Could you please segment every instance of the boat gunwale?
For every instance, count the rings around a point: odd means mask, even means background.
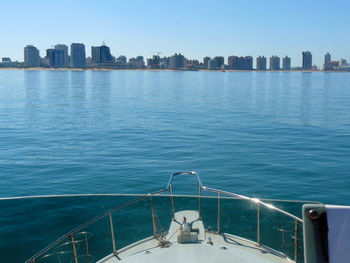
[[[219,196],[222,194],[227,195],[236,199],[241,199],[251,201],[259,206],[260,204],[270,209],[281,213],[295,220],[296,223],[303,223],[303,220],[298,217],[291,214],[270,204],[265,203],[261,201],[262,199],[255,198],[251,198],[246,196],[233,193],[212,188],[207,187],[202,184],[199,175],[193,171],[189,172],[180,172],[172,174],[169,179],[166,188],[148,194],[142,195],[135,199],[122,204],[109,210],[98,216],[97,216],[90,220],[75,228],[59,238],[55,241],[36,253],[32,257],[25,261],[25,263],[34,263],[38,258],[42,256],[48,251],[65,239],[73,236],[77,233],[84,228],[105,217],[123,208],[131,205],[147,198],[148,197],[159,196],[163,196],[161,194],[170,190],[170,197],[173,198],[174,196],[172,192],[172,181],[175,176],[182,175],[194,175],[196,178],[198,183],[199,191],[198,195],[196,197],[200,199],[201,198],[200,189],[205,191],[214,192],[219,195],[212,198],[219,199],[223,197]],[[89,194],[84,196],[90,196]]]

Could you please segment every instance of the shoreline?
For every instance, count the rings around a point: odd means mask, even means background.
[[[191,69],[124,69],[104,68],[106,69],[100,68],[88,68],[84,69],[74,68],[45,68],[41,67],[29,68],[23,68],[3,67],[5,68],[0,68],[0,70],[12,70],[35,71],[82,71],[80,72],[87,71],[158,71],[172,71],[176,72],[183,71],[193,72],[197,71],[210,72],[223,72],[221,73],[230,72],[302,72],[306,73],[321,72],[329,73],[330,72],[349,73],[350,71],[328,71],[320,70],[316,71],[312,70],[253,70],[235,70],[229,69],[225,70],[217,69],[213,70],[205,69],[189,70]]]

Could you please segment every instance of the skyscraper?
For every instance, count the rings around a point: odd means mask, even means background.
[[[136,58],[137,62],[137,67],[141,68],[145,66],[144,60],[143,56],[139,56]]]
[[[208,69],[213,70],[217,69],[218,68],[217,64],[217,60],[214,58],[215,59],[210,59],[208,66]]]
[[[291,68],[291,59],[287,56],[285,56],[282,60],[282,69],[285,70],[290,70]]]
[[[267,68],[267,61],[266,57],[262,56],[258,56],[260,57],[257,57],[256,62],[256,69],[259,70],[266,70]]]
[[[308,70],[312,68],[312,56],[311,52],[307,51],[303,51],[305,52],[302,52],[302,67],[304,70]]]
[[[180,53],[179,54],[175,53],[172,57],[171,55],[170,62],[170,68],[175,69],[183,69],[185,66],[186,62],[186,58]]]
[[[68,50],[68,46],[67,46],[63,44],[57,44],[55,47],[56,50],[62,50],[64,54],[64,67],[69,67],[70,64],[69,59]]]
[[[272,56],[271,58],[270,56],[270,70],[280,70],[280,57],[276,56]]]
[[[208,69],[209,65],[210,57],[204,57],[203,62],[203,67],[206,69]]]
[[[24,49],[24,65],[27,67],[39,67],[40,65],[40,61],[39,50],[35,47],[31,45],[27,45]]]
[[[230,69],[237,70],[252,70],[253,68],[253,59],[251,56],[241,57],[235,56],[231,56],[229,57],[228,58],[228,65]]]
[[[47,57],[49,62],[49,66],[55,68],[63,68],[64,66],[64,52],[63,50],[51,49],[47,49],[46,53],[46,57]]]
[[[239,69],[239,57],[237,56],[229,56],[228,59],[228,65],[229,69],[235,70]]]
[[[331,55],[328,51],[326,55],[325,53],[324,60],[324,64],[328,64],[331,60]]]
[[[94,63],[99,63],[114,62],[114,57],[112,56],[110,52],[110,48],[103,43],[103,45],[101,46],[92,46],[91,49],[91,62]]]
[[[241,69],[246,70],[252,70],[253,68],[253,57],[249,56],[245,56],[247,57],[242,57],[239,59],[243,62],[241,62],[242,64]]]
[[[324,69],[328,69],[329,65],[329,63],[331,60],[331,56],[328,51],[326,55],[325,53],[324,59],[324,63],[323,67]]]
[[[224,57],[220,56],[217,56],[214,58],[216,62],[216,66],[217,68],[221,68],[222,66],[223,64],[224,66]]]
[[[71,63],[71,67],[74,68],[86,68],[86,58],[85,45],[81,43],[72,43],[71,46],[71,59],[70,57]]]

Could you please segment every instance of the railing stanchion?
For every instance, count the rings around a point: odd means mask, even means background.
[[[172,184],[170,184],[170,189],[171,199],[172,207],[173,219],[175,222],[175,215],[174,204],[173,193],[172,188]]]
[[[294,259],[295,263],[299,262],[298,261],[298,222],[296,219],[295,224],[295,233],[294,248]]]
[[[78,263],[78,261],[76,249],[74,238],[74,234],[72,234],[71,237],[72,246],[73,252],[74,262],[77,263]]]
[[[221,213],[220,204],[220,192],[218,192],[218,211],[217,226],[217,232],[220,233],[220,217]]]
[[[260,204],[258,201],[257,206],[257,243],[259,247],[260,245],[260,241],[261,243],[260,238]]]
[[[88,245],[87,232],[85,232],[85,240],[86,250],[87,262],[89,262],[89,254]]]
[[[114,230],[113,225],[112,214],[110,213],[108,213],[109,217],[110,224],[111,236],[112,240],[113,252],[114,255],[117,255],[116,245],[115,243]]]
[[[198,207],[199,219],[201,219],[201,187],[199,183],[198,184]]]
[[[153,232],[153,236],[156,237],[157,232],[156,228],[155,215],[154,208],[152,200],[152,196],[150,194],[150,202],[151,208],[152,218]]]

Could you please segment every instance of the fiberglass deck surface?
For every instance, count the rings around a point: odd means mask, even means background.
[[[182,262],[201,263],[217,262],[244,263],[264,263],[273,262],[278,263],[291,261],[282,255],[271,250],[260,247],[249,241],[232,235],[211,233],[205,232],[202,221],[198,219],[198,212],[194,211],[182,211],[175,214],[176,222],[172,221],[167,238],[171,243],[170,247],[162,248],[158,246],[158,241],[154,239],[149,239],[141,242],[137,245],[124,250],[116,257],[114,256],[104,261],[99,262],[113,263],[122,262],[130,263],[143,262],[157,262],[178,263]],[[199,243],[181,244],[177,243],[177,234],[180,230],[181,224],[177,222],[182,222],[184,215],[187,219],[187,222],[192,223],[192,228],[199,228]],[[209,238],[213,244],[208,244]]]

